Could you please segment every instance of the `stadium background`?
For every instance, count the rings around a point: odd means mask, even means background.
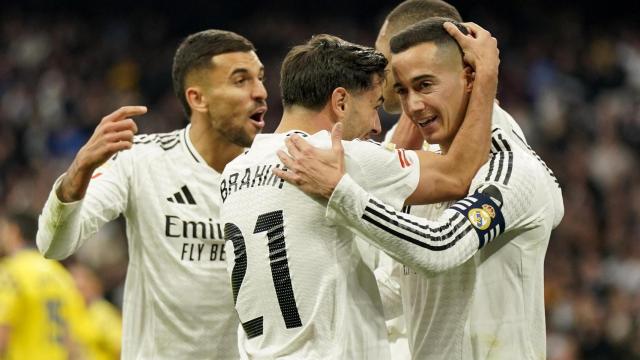
[[[520,124],[532,145],[555,172],[564,190],[565,218],[552,237],[546,259],[546,297],[549,359],[640,359],[640,75],[640,2],[487,1],[483,2],[451,1],[466,20],[476,21],[497,36],[502,56],[498,99]],[[0,211],[18,210],[39,213],[54,179],[63,172],[102,116],[124,104],[145,104],[151,111],[137,121],[141,132],[169,131],[187,123],[172,92],[170,72],[172,56],[179,41],[187,34],[207,28],[221,28],[236,31],[253,41],[266,68],[269,108],[266,131],[274,130],[281,112],[278,85],[280,63],[289,48],[319,33],[332,33],[350,41],[372,46],[384,16],[397,2],[369,1],[312,2],[284,1],[273,4],[246,1],[192,2],[111,1],[107,4],[79,1],[23,1],[19,3],[3,2],[0,8]],[[107,227],[77,255],[79,259],[99,269],[110,300],[119,305],[126,266],[126,243],[121,222]],[[387,129],[395,118],[385,115],[382,129]]]

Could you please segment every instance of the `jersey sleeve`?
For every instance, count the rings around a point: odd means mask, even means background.
[[[536,225],[550,210],[539,185],[543,182],[540,169],[523,160],[517,165],[511,152],[502,152],[493,156],[491,160],[480,169],[472,183],[470,194],[452,205],[436,220],[430,220],[399,212],[362,188],[350,176],[345,175],[334,191],[327,205],[327,217],[341,223],[378,246],[398,261],[424,272],[441,272],[462,264],[493,239],[505,232],[524,231]]]
[[[82,200],[69,203],[62,203],[57,196],[56,191],[60,184],[62,176],[57,179],[53,186],[39,219],[39,225],[36,240],[38,248],[46,258],[61,259],[68,257],[78,249],[86,240],[97,232],[105,223],[114,219],[125,210],[127,206],[129,187],[129,179],[132,167],[130,150],[118,153],[99,168],[94,171],[85,196]]]
[[[386,320],[391,320],[400,316],[403,314],[403,306],[402,302],[400,282],[402,270],[401,266],[390,257],[384,251],[379,251],[379,258],[378,265],[374,271],[374,273],[379,290]]]
[[[403,205],[405,200],[415,191],[420,177],[420,168],[418,156],[414,151],[409,150],[385,148],[373,142],[357,140],[345,143],[346,172],[373,195],[395,208],[400,209]]]
[[[510,151],[501,151],[492,154],[489,161],[481,167],[470,185],[470,193],[486,195],[494,201],[504,218],[505,232],[518,231],[523,231],[533,228],[549,216],[553,219],[557,200],[562,201],[558,186],[550,186],[545,168],[542,165],[542,160],[537,160],[528,155],[524,155],[518,151],[511,151],[514,144],[499,132],[492,140],[494,148],[504,148]]]

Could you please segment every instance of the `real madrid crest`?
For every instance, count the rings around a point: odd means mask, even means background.
[[[490,226],[492,218],[495,217],[495,212],[493,208],[489,205],[483,205],[483,207],[479,208],[471,209],[468,214],[468,217],[474,227],[478,228],[480,230],[485,230]],[[491,212],[488,211],[488,209],[485,209],[485,206],[489,207]],[[489,215],[492,214],[493,216]]]
[[[492,205],[487,204],[483,204],[482,207],[489,215],[492,219],[495,218],[496,215],[495,210]]]

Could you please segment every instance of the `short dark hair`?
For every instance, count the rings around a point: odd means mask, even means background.
[[[228,31],[211,29],[192,34],[185,38],[177,49],[173,59],[172,76],[174,91],[182,105],[187,116],[191,117],[191,110],[184,93],[186,77],[193,71],[209,67],[212,65],[211,58],[216,55],[233,52],[244,52],[255,51],[255,48],[249,40],[235,33]]]
[[[335,88],[342,87],[350,91],[355,91],[369,89],[373,84],[373,74],[383,77],[387,61],[383,55],[372,48],[351,43],[331,35],[322,34],[314,36],[305,44],[294,47],[286,56],[283,62],[281,70],[281,93],[283,105],[286,109],[296,104],[313,110],[320,110],[328,101]]]
[[[403,2],[394,8],[386,17],[387,25],[387,31],[391,37],[400,31],[420,21],[435,17],[441,17],[451,19],[462,23],[462,18],[458,11],[455,7],[444,1],[440,0],[409,0]]]
[[[7,223],[16,225],[21,233],[22,240],[28,243],[36,242],[35,241],[38,228],[38,222],[35,216],[29,213],[23,212],[9,212],[5,217]]]
[[[390,49],[393,54],[397,54],[422,43],[433,42],[439,47],[443,45],[454,45],[462,52],[461,48],[454,38],[444,29],[443,24],[446,22],[450,22],[457,26],[463,34],[468,35],[468,30],[460,23],[447,18],[436,17],[421,21],[407,28],[390,39]]]

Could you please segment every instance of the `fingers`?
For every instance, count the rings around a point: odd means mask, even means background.
[[[309,144],[306,140],[295,134],[293,134],[285,140],[285,144],[289,153],[293,158],[298,159],[304,158],[308,156],[312,156],[315,151],[315,147]]]
[[[147,112],[147,106],[124,106],[106,116],[102,119],[102,123],[118,121],[135,116],[141,115]]]
[[[110,142],[119,142],[124,141],[128,142],[133,143],[134,133],[130,130],[125,130],[123,131],[110,133],[105,135],[105,141]]]
[[[277,155],[282,163],[286,167],[290,169],[295,169],[295,164],[293,158],[283,151],[278,149],[277,154]]]
[[[275,175],[283,179],[289,183],[295,185],[300,185],[302,180],[300,176],[293,171],[284,170],[283,168],[273,168],[272,170]],[[292,170],[296,168],[294,160],[288,154],[281,150],[277,150],[277,155],[280,160],[283,164],[286,169]]]
[[[106,147],[106,157],[108,158],[112,156],[114,154],[122,150],[127,150],[132,148],[133,144],[132,142],[128,141],[116,141],[118,142],[113,142],[109,143]]]
[[[291,171],[286,171],[279,168],[273,168],[272,171],[275,175],[289,183],[293,185],[299,185],[301,184],[301,180],[300,176]]]
[[[484,35],[489,34],[489,32],[477,24],[473,22],[466,22],[461,25],[465,26],[471,35],[476,38],[480,35]]]
[[[295,140],[297,140],[298,136],[294,134],[286,139],[285,141],[285,145],[287,148],[288,153],[294,158],[300,158],[302,154],[302,152],[300,148],[299,147],[299,143]]]
[[[442,25],[448,33],[462,46],[464,42],[465,43],[468,42],[467,36],[463,33],[460,30],[457,26],[450,22],[446,22]]]
[[[331,134],[332,148],[333,151],[341,153],[344,151],[343,148],[342,144],[343,126],[341,122],[338,122],[333,126]]]
[[[133,119],[128,118],[128,119],[121,120],[116,122],[112,122],[104,124],[102,128],[105,133],[118,132],[128,130],[135,134],[138,132],[138,128],[136,124]]]

